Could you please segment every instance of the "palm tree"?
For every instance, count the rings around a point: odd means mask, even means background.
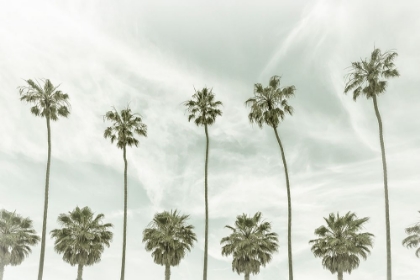
[[[6,265],[10,265],[15,266],[21,264],[23,261],[31,252],[30,246],[36,245],[40,239],[36,234],[36,231],[33,229],[32,222],[29,218],[23,218],[15,212],[10,212],[4,209],[0,210],[0,280],[3,280],[4,269]]]
[[[261,213],[257,212],[253,217],[249,217],[245,214],[238,216],[235,223],[235,227],[227,226],[226,227],[233,231],[229,236],[222,238],[221,242],[224,246],[222,248],[222,255],[226,256],[233,255],[232,270],[245,275],[245,280],[250,280],[250,273],[259,274],[261,265],[264,266],[270,262],[272,258],[272,254],[278,250],[278,241],[277,234],[271,231],[271,223],[261,221]]]
[[[41,80],[44,84],[43,88],[38,81],[34,81],[29,79],[30,80],[26,80],[28,86],[23,86],[19,87],[19,91],[22,101],[35,104],[31,108],[31,113],[37,116],[45,117],[46,121],[48,137],[48,155],[46,173],[43,222],[40,257],[38,277],[38,280],[42,280],[44,263],[45,251],[46,227],[47,221],[48,203],[49,183],[51,159],[51,134],[50,121],[57,121],[59,116],[62,117],[66,117],[70,114],[69,109],[70,105],[68,100],[69,96],[56,88],[60,86],[54,86],[49,79]]]
[[[143,238],[142,242],[146,242],[146,251],[152,251],[152,256],[156,264],[165,266],[165,280],[170,280],[170,266],[175,266],[180,264],[181,259],[185,257],[186,251],[190,251],[193,246],[193,242],[197,241],[195,233],[193,232],[194,226],[185,224],[189,216],[187,215],[180,215],[176,210],[171,212],[163,211],[165,212],[155,214],[153,221],[149,225],[143,232]]]
[[[125,274],[126,237],[127,227],[127,197],[128,193],[127,188],[127,167],[128,165],[126,157],[126,146],[138,146],[139,142],[134,136],[135,133],[141,136],[147,137],[147,126],[143,124],[141,116],[138,114],[132,113],[128,105],[127,108],[122,110],[120,114],[115,108],[112,111],[108,111],[104,117],[104,119],[111,121],[113,125],[105,129],[104,136],[106,138],[110,138],[111,143],[117,142],[117,147],[123,149],[124,171],[124,213],[123,236],[122,267],[121,265],[121,280],[124,280]]]
[[[191,100],[184,102],[184,104],[187,108],[189,115],[188,119],[190,122],[193,118],[195,123],[198,126],[204,126],[205,130],[206,138],[206,146],[205,169],[205,238],[204,259],[203,280],[207,280],[207,273],[208,251],[208,229],[209,225],[208,218],[208,165],[209,143],[208,126],[213,124],[217,116],[222,116],[222,111],[218,107],[222,105],[222,102],[214,100],[214,95],[211,89],[205,87],[200,91],[196,91]]]
[[[283,146],[278,133],[277,128],[280,122],[283,121],[286,114],[292,115],[293,111],[293,107],[289,106],[287,100],[294,95],[295,87],[291,86],[283,88],[280,88],[280,76],[274,76],[270,78],[269,85],[264,88],[260,83],[254,84],[254,97],[247,100],[245,104],[251,108],[251,111],[248,116],[250,123],[256,123],[261,129],[264,123],[272,127],[274,131],[280,149],[285,172],[288,206],[288,256],[289,276],[289,280],[293,280],[292,244],[291,236],[292,220],[292,210],[291,201],[290,186],[288,170]]]
[[[62,228],[60,229],[55,229],[51,231],[51,235],[55,240],[54,247],[57,253],[63,254],[63,260],[73,266],[78,264],[77,280],[82,280],[83,267],[92,265],[99,262],[100,262],[105,244],[108,248],[114,234],[107,229],[112,227],[111,223],[103,224],[102,221],[105,215],[99,214],[94,217],[94,214],[89,207],[81,208],[77,207],[67,215],[65,214],[59,214],[58,221]]]
[[[415,253],[418,258],[420,258],[420,223],[418,223],[414,225],[414,226],[406,228],[405,231],[409,236],[403,240],[402,244],[406,247],[409,248],[414,248],[418,247]]]
[[[353,96],[354,102],[361,95],[365,95],[367,99],[372,98],[375,111],[379,127],[379,136],[381,148],[384,182],[385,204],[386,230],[387,266],[387,280],[392,280],[391,257],[391,242],[390,229],[389,206],[388,190],[387,171],[383,133],[383,127],[381,117],[378,109],[377,98],[378,95],[385,92],[387,85],[386,79],[400,76],[393,62],[398,53],[391,51],[382,53],[380,49],[375,48],[369,61],[366,59],[359,62],[352,62],[351,70],[347,77],[347,81],[344,92],[353,91]]]
[[[315,234],[319,236],[319,239],[310,240],[309,243],[313,245],[311,249],[314,255],[321,258],[323,267],[331,271],[332,274],[337,273],[338,275],[338,280],[343,280],[343,273],[346,272],[350,274],[352,270],[358,267],[360,262],[359,257],[360,256],[366,260],[367,256],[370,252],[369,248],[373,246],[373,234],[365,232],[363,233],[359,233],[363,225],[370,219],[366,217],[358,219],[355,213],[348,212],[345,216],[341,216],[337,213],[335,216],[332,212],[328,218],[324,218],[328,227],[322,226],[315,230]]]

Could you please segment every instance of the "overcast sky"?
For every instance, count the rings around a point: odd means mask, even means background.
[[[208,279],[244,279],[231,270],[231,258],[221,256],[220,239],[231,232],[223,226],[233,224],[237,215],[261,211],[279,235],[280,246],[271,263],[252,279],[287,279],[287,201],[283,166],[273,129],[249,125],[244,101],[253,95],[253,83],[267,84],[272,75],[281,75],[281,86],[296,85],[296,96],[290,102],[296,112],[278,126],[289,167],[293,213],[293,247],[295,279],[336,279],[312,254],[308,241],[315,238],[314,231],[329,213],[353,211],[360,217],[371,217],[364,230],[376,235],[372,253],[347,279],[385,279],[386,267],[384,195],[378,128],[372,101],[362,97],[355,103],[350,95],[344,95],[345,75],[352,62],[369,56],[375,46],[384,50],[395,49],[399,55],[394,61],[402,77],[390,80],[387,92],[379,98],[379,108],[382,115],[389,173],[389,183],[393,273],[395,280],[412,280],[418,278],[420,259],[401,245],[405,228],[419,221],[420,115],[419,104],[420,40],[417,35],[420,25],[418,1],[369,0],[263,1],[172,1],[99,0],[47,1],[2,1],[0,12],[0,111],[1,127],[0,156],[0,207],[33,219],[35,229],[41,235],[47,148],[47,134],[45,120],[30,114],[30,105],[20,102],[17,87],[25,84],[24,80],[47,78],[70,96],[71,115],[52,124],[52,159],[47,232],[58,227],[57,216],[79,207],[89,206],[95,213],[105,213],[104,221],[113,223],[114,241],[104,252],[100,263],[84,269],[84,279],[119,279],[121,262],[123,205],[123,152],[102,136],[106,125],[101,117],[113,106],[120,110],[129,103],[133,111],[140,113],[148,127],[148,138],[140,138],[139,148],[128,148],[128,218],[126,280],[143,279],[164,279],[164,267],[155,264],[141,242],[142,232],[157,211],[175,209],[189,215],[199,241],[178,267],[172,268],[172,279],[193,280],[202,278],[204,238],[204,172],[205,138],[204,129],[188,122],[182,102],[191,98],[195,88],[212,87],[217,100],[223,101],[223,114],[210,129],[209,188],[210,225]],[[66,263],[53,251],[53,240],[47,237],[44,280],[74,280],[78,269]],[[34,279],[38,272],[40,244],[21,266],[5,268],[5,280]]]

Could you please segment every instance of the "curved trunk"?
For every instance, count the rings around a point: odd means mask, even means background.
[[[43,274],[44,261],[45,253],[46,231],[47,217],[48,205],[49,183],[50,172],[51,154],[51,136],[50,119],[47,115],[46,120],[47,124],[48,140],[48,154],[46,174],[45,188],[44,199],[44,203],[43,224],[42,229],[41,248],[39,265],[38,280],[42,280]]]
[[[385,153],[385,149],[383,137],[383,130],[381,118],[378,108],[376,95],[373,95],[373,101],[376,115],[378,122],[379,127],[380,141],[382,158],[383,170],[384,182],[385,204],[386,229],[387,265],[387,280],[392,280],[391,257],[391,245],[390,228],[389,205],[388,190],[387,171],[386,158]]]
[[[208,252],[208,222],[209,224],[208,217],[208,168],[208,164],[209,144],[209,140],[208,133],[207,124],[205,124],[206,144],[206,148],[205,169],[205,238],[204,259],[203,280],[207,280],[207,272]]]
[[[343,272],[338,272],[338,280],[343,280]]]
[[[78,280],[82,280],[83,269],[83,265],[79,264],[78,266],[77,279]]]
[[[249,273],[245,273],[245,280],[250,280],[250,274]]]
[[[0,280],[3,280],[4,270],[5,265],[4,264],[0,264]]]
[[[123,149],[124,169],[124,213],[123,234],[123,248],[122,257],[121,276],[120,280],[124,280],[125,274],[125,264],[126,246],[126,242],[127,222],[127,192],[128,194],[127,185],[127,167],[128,165],[126,157],[126,147],[125,145]]]
[[[167,264],[165,266],[165,280],[170,280],[170,266],[171,265]]]
[[[281,151],[282,159],[285,171],[286,185],[287,190],[288,210],[288,256],[289,276],[289,280],[293,280],[293,274],[292,255],[292,244],[291,237],[292,217],[291,196],[290,190],[290,186],[288,172],[286,160],[283,147],[279,136],[276,127],[273,127]]]

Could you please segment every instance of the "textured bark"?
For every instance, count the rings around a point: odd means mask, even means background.
[[[251,274],[247,273],[245,275],[245,280],[250,280],[250,275]]]
[[[343,280],[343,272],[338,272],[338,280]]]
[[[0,264],[0,280],[3,280],[4,270],[5,265],[4,264]]]
[[[124,167],[124,214],[123,235],[123,246],[122,257],[121,276],[120,280],[124,280],[125,274],[125,265],[126,247],[126,243],[127,223],[127,192],[128,194],[127,185],[127,167],[128,165],[126,157],[126,147],[125,145],[123,149]]]
[[[203,280],[207,280],[207,272],[208,252],[208,222],[209,224],[208,217],[208,164],[209,144],[209,138],[208,133],[207,124],[205,124],[206,144],[206,148],[205,169],[205,242],[204,259]]]
[[[384,143],[383,136],[383,130],[381,117],[378,108],[376,95],[373,95],[373,100],[376,116],[378,121],[379,129],[380,141],[382,158],[383,170],[384,183],[385,203],[386,230],[386,238],[387,260],[387,280],[392,280],[392,270],[391,265],[392,267],[391,256],[391,245],[390,228],[389,205],[388,190],[387,169]]]
[[[288,172],[286,160],[283,147],[279,136],[276,127],[274,127],[275,134],[281,151],[282,159],[285,171],[286,185],[287,190],[288,210],[288,256],[289,276],[289,280],[293,280],[293,272],[292,253],[292,241],[291,237],[292,217],[292,212],[291,199],[290,186]]]
[[[44,199],[44,205],[43,224],[42,229],[41,248],[39,266],[38,276],[38,280],[42,280],[45,254],[46,232],[47,216],[48,206],[49,184],[50,171],[51,157],[51,136],[50,119],[47,115],[46,120],[47,124],[48,140],[48,154],[46,174],[45,188]]]
[[[170,280],[170,273],[171,275],[170,270],[170,266],[171,265],[167,264],[165,266],[165,280]]]
[[[83,265],[79,264],[78,266],[77,279],[78,280],[82,280],[83,269]]]

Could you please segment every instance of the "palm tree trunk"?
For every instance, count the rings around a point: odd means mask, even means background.
[[[249,273],[245,273],[245,280],[250,280],[250,274]]]
[[[273,127],[281,151],[282,159],[285,171],[286,185],[287,189],[288,211],[288,254],[289,276],[289,280],[293,280],[293,274],[292,255],[292,242],[291,237],[292,217],[291,196],[290,190],[290,186],[288,172],[286,160],[283,147],[279,136],[276,127]]]
[[[343,272],[339,271],[338,274],[338,280],[343,280]]]
[[[373,95],[373,100],[376,116],[378,121],[380,138],[381,149],[382,157],[383,171],[384,181],[385,203],[386,228],[386,234],[387,256],[387,280],[392,280],[391,257],[391,245],[390,228],[389,205],[388,190],[387,171],[385,149],[383,137],[383,130],[381,118],[378,108],[376,95]]]
[[[83,269],[83,265],[79,264],[78,266],[77,279],[78,280],[82,280]]]
[[[39,265],[38,280],[42,280],[43,274],[44,261],[45,253],[46,231],[47,217],[48,205],[49,183],[50,172],[51,156],[51,136],[50,119],[47,115],[46,120],[47,124],[48,140],[48,154],[46,174],[45,189],[44,198],[44,202],[43,225],[42,229],[41,248]]]
[[[165,280],[170,280],[170,273],[171,275],[170,270],[170,266],[171,265],[167,264],[165,266]]]
[[[203,280],[207,280],[207,272],[208,252],[208,228],[209,224],[208,217],[208,164],[209,144],[209,140],[207,124],[205,124],[206,144],[206,148],[205,169],[205,239],[204,260]]]
[[[4,264],[0,264],[0,280],[3,280],[4,270],[5,265]]]
[[[125,264],[126,246],[126,242],[127,222],[127,172],[127,165],[128,165],[126,157],[126,147],[125,145],[123,149],[124,167],[124,214],[123,235],[123,248],[122,257],[121,276],[120,280],[124,280],[125,274]]]

